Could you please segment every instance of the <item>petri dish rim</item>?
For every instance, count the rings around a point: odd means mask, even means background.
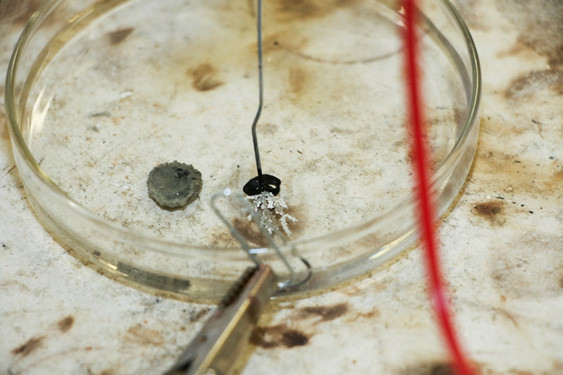
[[[137,233],[112,222],[105,220],[70,197],[54,183],[42,169],[27,145],[21,131],[21,120],[25,111],[25,97],[16,102],[16,76],[23,51],[41,23],[58,1],[49,0],[43,2],[26,25],[15,47],[8,66],[6,82],[5,100],[12,146],[22,156],[22,160],[42,185],[53,193],[61,205],[92,222],[107,233],[133,245],[142,245],[141,250],[148,250],[168,255],[184,257],[188,255],[204,259],[216,259],[216,252],[221,252],[222,259],[244,259],[245,255],[240,249],[224,248],[169,241]],[[470,63],[471,86],[467,103],[467,114],[465,121],[453,146],[432,177],[432,181],[435,185],[443,178],[451,173],[452,169],[459,163],[464,150],[471,145],[478,127],[478,117],[481,94],[481,71],[477,51],[469,30],[459,13],[449,0],[437,0],[452,17],[464,40]],[[290,245],[308,245],[325,242],[344,242],[361,235],[382,221],[393,211],[402,211],[412,206],[411,198],[405,198],[384,214],[372,217],[360,224],[346,227],[327,234],[296,240]],[[127,3],[127,0],[116,0],[108,2],[114,7]],[[449,207],[451,201],[440,207],[440,215]],[[314,246],[310,251],[322,251],[321,247]],[[374,254],[364,254],[369,258]],[[28,188],[24,178],[24,185]]]

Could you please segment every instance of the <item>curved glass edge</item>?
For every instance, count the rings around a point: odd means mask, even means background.
[[[6,105],[14,154],[18,154],[16,160],[19,170],[26,170],[44,189],[48,189],[63,207],[85,217],[96,225],[100,231],[111,232],[122,241],[132,246],[139,245],[147,251],[153,251],[172,256],[183,256],[190,255],[216,261],[216,256],[209,256],[209,250],[222,251],[225,257],[231,261],[242,261],[245,256],[238,249],[221,249],[181,244],[140,236],[123,228],[107,222],[70,199],[57,187],[41,169],[26,145],[19,127],[26,103],[19,102],[20,113],[16,105],[15,84],[19,59],[29,40],[37,30],[38,24],[59,1],[49,0],[42,3],[25,28],[17,43],[11,58],[6,79]],[[469,112],[461,134],[452,150],[433,178],[434,185],[439,194],[447,193],[447,203],[440,209],[440,215],[446,211],[457,194],[467,175],[474,155],[478,129],[477,124],[481,91],[481,73],[476,49],[470,33],[461,17],[453,5],[447,0],[442,1],[454,17],[465,39],[469,54],[471,66],[472,94],[470,98]],[[413,223],[408,223],[401,229],[402,235],[389,245],[377,248],[371,253],[334,266],[316,270],[315,275],[308,285],[294,293],[301,293],[314,289],[322,288],[365,273],[384,263],[408,247],[414,241]],[[102,255],[90,259],[79,254],[85,261],[99,264],[101,271],[116,270],[111,277],[143,284],[160,292],[168,292],[172,295],[183,299],[188,295],[198,300],[207,299],[210,288],[224,289],[219,286],[224,283],[227,288],[230,278],[223,281],[210,281],[204,278],[190,282],[194,287],[184,290],[164,287],[165,282],[150,282],[151,278],[138,276],[152,272],[118,259],[104,260]],[[325,244],[333,246],[339,242],[350,242],[351,238],[361,238],[372,232],[373,227],[388,220],[378,217],[357,226],[346,228],[328,235],[302,240],[293,244],[300,247],[314,248],[321,252]],[[56,221],[52,219],[37,200],[32,198],[35,210],[39,212],[53,231],[65,232]],[[407,213],[413,209],[412,201],[408,199],[399,204],[393,211],[394,215]],[[459,186],[448,184],[454,171],[449,170],[462,159],[469,160],[455,175]],[[62,241],[72,245],[75,233],[69,232]],[[32,195],[30,187],[27,177],[24,181],[28,194]],[[333,277],[336,266],[339,270],[337,280]],[[83,244],[75,243],[73,247],[84,248]],[[125,1],[120,0],[112,2],[117,6]],[[196,290],[206,290],[200,294]],[[92,253],[88,250],[85,254]]]

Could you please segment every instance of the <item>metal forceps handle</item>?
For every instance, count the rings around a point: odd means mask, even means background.
[[[260,215],[249,208],[246,200],[239,194],[233,194],[228,188],[212,196],[211,205],[220,220],[230,229],[231,233],[239,242],[256,266],[247,268],[242,275],[224,297],[214,313],[175,364],[165,375],[228,375],[235,368],[235,364],[247,342],[253,330],[264,307],[275,292],[284,291],[298,286],[308,281],[312,273],[310,264],[303,258],[299,257],[306,267],[306,274],[301,280],[297,279],[296,274],[273,238],[261,224]],[[269,265],[261,263],[246,241],[216,206],[216,202],[220,197],[228,198],[230,202],[234,203],[239,213],[249,213],[274,251],[281,259],[290,272],[289,280],[281,281]]]
[[[277,289],[277,280],[270,266],[262,264],[257,267],[248,268],[223,299],[214,313],[175,364],[165,375],[229,375],[235,367],[236,362],[249,339],[251,332],[270,297]]]

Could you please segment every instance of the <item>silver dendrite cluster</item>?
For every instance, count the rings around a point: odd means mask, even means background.
[[[289,227],[289,222],[297,222],[297,219],[291,215],[286,213],[285,211],[288,207],[284,200],[280,196],[275,196],[269,192],[263,192],[260,194],[247,197],[254,211],[261,213],[261,225],[268,230],[270,234],[280,230],[280,227],[286,235],[291,235],[291,231]],[[251,215],[249,215],[247,219],[251,220]]]

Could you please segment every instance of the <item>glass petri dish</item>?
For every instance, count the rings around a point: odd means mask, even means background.
[[[237,242],[211,209],[210,197],[228,187],[237,192],[256,174],[250,129],[258,104],[256,10],[253,2],[163,0],[158,2],[143,0],[69,1],[45,0],[26,26],[14,51],[7,74],[6,101],[14,156],[25,188],[40,221],[76,257],[109,277],[162,295],[198,301],[214,301],[220,298],[250,261]],[[301,275],[307,272],[299,261],[302,256],[312,267],[312,279],[290,292],[296,294],[323,289],[375,269],[411,245],[415,238],[406,104],[402,74],[402,10],[396,1],[382,0],[286,2],[281,0],[264,3],[263,33],[265,106],[258,129],[263,171],[280,177],[286,217],[289,241],[280,248]],[[433,182],[440,214],[446,211],[463,184],[473,159],[477,142],[480,77],[478,57],[470,35],[459,14],[447,0],[428,0],[420,10],[420,41],[429,145],[432,152]],[[148,197],[146,179],[154,166],[176,160],[192,165],[202,173],[203,187],[198,199],[183,210],[163,211]],[[233,219],[233,224],[259,253],[267,247],[245,217]],[[266,255],[282,278],[285,272],[275,257]]]

